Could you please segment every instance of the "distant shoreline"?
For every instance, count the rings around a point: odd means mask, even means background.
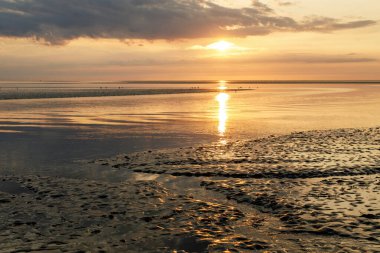
[[[63,89],[53,88],[52,90],[49,88],[45,88],[35,91],[30,91],[34,88],[18,88],[0,88],[0,100],[10,100],[33,99],[41,99],[64,98],[72,98],[95,97],[123,96],[159,95],[182,94],[203,93],[218,92],[221,90],[215,89],[203,89],[199,88],[183,89],[140,89],[118,88],[105,88],[77,89],[73,88]],[[225,89],[224,92],[234,92],[238,91],[255,90],[253,89]],[[11,89],[11,91],[4,91],[8,89]]]

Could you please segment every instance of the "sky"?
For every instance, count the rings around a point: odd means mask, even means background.
[[[374,0],[102,0],[0,0],[0,81],[76,81],[129,80],[237,80],[241,79],[270,80],[380,80],[380,0]]]

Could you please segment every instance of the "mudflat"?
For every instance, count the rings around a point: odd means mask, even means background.
[[[129,180],[115,183],[76,179],[34,176],[2,176],[0,184],[0,209],[2,250],[6,252],[25,252],[46,250],[83,251],[96,249],[100,251],[157,252],[310,252],[375,252],[380,250],[380,206],[379,202],[380,180],[380,128],[343,129],[301,132],[252,140],[213,144],[195,147],[141,152],[89,162],[101,164],[112,170],[127,170],[142,174],[160,176],[168,180]],[[201,189],[202,194],[192,189],[178,189],[182,179],[191,181]],[[168,181],[178,181],[176,186]]]

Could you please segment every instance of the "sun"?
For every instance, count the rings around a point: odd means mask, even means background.
[[[209,49],[217,50],[218,51],[223,52],[233,48],[234,44],[223,40],[216,42],[209,45],[206,47]]]
[[[228,82],[224,80],[220,80],[219,83],[219,87],[217,88],[221,91],[222,91],[227,89],[226,83]]]

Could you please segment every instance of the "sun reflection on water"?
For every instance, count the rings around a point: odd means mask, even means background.
[[[219,111],[218,118],[219,122],[218,127],[218,132],[220,137],[224,137],[226,132],[226,124],[228,119],[227,108],[228,104],[229,96],[228,94],[224,92],[220,92],[216,97],[217,102],[218,100],[219,106]]]
[[[218,89],[221,91],[223,91],[227,89],[226,85],[227,83],[227,81],[221,80],[220,82],[219,80],[219,85]]]

